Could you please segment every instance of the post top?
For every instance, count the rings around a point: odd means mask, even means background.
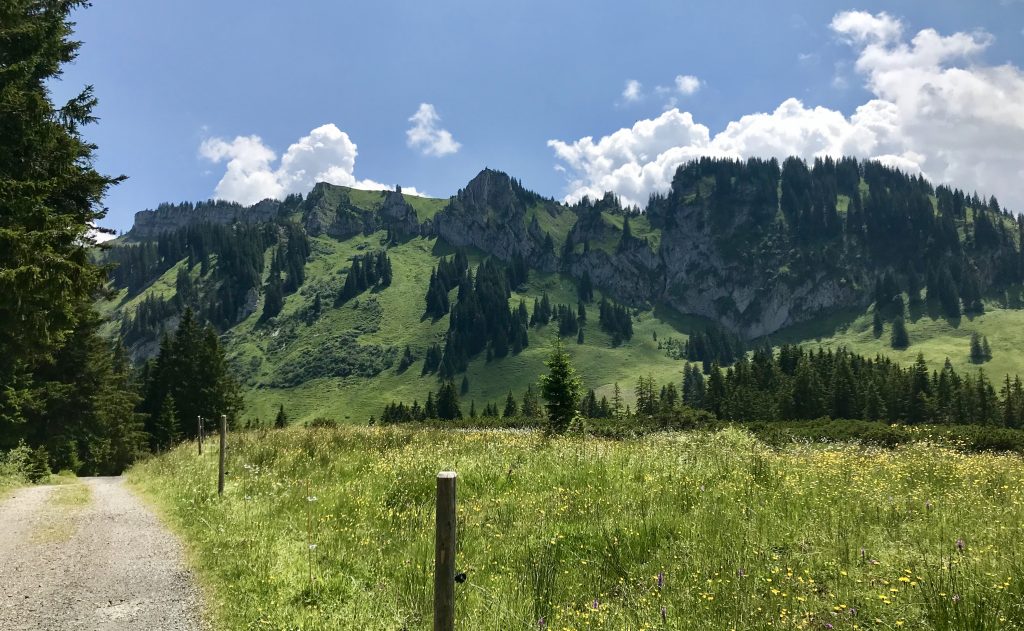
[[[438,473],[437,477],[440,479],[457,478],[457,473],[453,471],[442,471]]]

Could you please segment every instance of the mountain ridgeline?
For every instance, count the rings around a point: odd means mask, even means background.
[[[187,307],[226,335],[226,345],[245,382],[254,387],[291,387],[320,378],[370,377],[423,359],[422,373],[450,379],[467,370],[474,358],[499,359],[520,354],[538,333],[574,338],[578,345],[619,346],[633,337],[633,318],[646,312],[697,321],[684,343],[667,337],[656,343],[659,353],[675,359],[729,364],[757,340],[847,309],[863,312],[873,304],[875,338],[891,325],[894,349],[906,341],[904,319],[908,307],[955,324],[984,311],[988,298],[1019,309],[1024,275],[1024,223],[992,198],[984,199],[875,163],[849,159],[726,160],[705,158],[680,166],[667,193],[652,195],[645,209],[625,208],[613,194],[568,205],[536,194],[505,173],[486,168],[448,200],[410,196],[398,191],[363,191],[321,183],[308,193],[245,207],[225,202],[167,205],[137,213],[134,227],[107,254],[118,299],[109,305],[133,358],[150,358]],[[307,335],[326,337],[308,350],[299,370],[282,357]],[[400,318],[387,297],[411,312]]]

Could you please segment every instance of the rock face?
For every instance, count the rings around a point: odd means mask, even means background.
[[[170,205],[138,213],[129,239],[146,239],[195,223],[259,222],[300,211],[304,227],[310,235],[326,235],[342,240],[388,228],[398,239],[434,235],[456,247],[472,247],[507,262],[521,256],[530,267],[548,272],[560,271],[578,278],[588,273],[594,285],[616,300],[635,307],[666,304],[681,313],[703,316],[744,337],[753,339],[813,318],[826,311],[868,304],[873,280],[866,265],[843,261],[836,253],[798,247],[772,231],[779,229],[770,219],[776,214],[776,201],[766,202],[753,191],[733,190],[728,212],[712,211],[698,184],[675,183],[668,196],[650,207],[645,221],[653,241],[638,237],[622,241],[622,231],[602,216],[624,212],[610,195],[597,202],[568,207],[524,189],[518,181],[501,172],[486,168],[466,185],[433,218],[422,222],[400,191],[363,192],[319,182],[305,199],[295,195],[282,202],[267,200],[250,207],[224,202]],[[251,295],[243,308],[242,317],[256,306]]]
[[[456,247],[475,247],[508,262],[516,255],[524,257],[533,267],[553,272],[559,268],[553,240],[540,226],[539,213],[547,213],[550,217],[569,210],[526,190],[509,176],[501,172],[485,169],[451,199],[448,206],[434,218],[430,231]]]
[[[144,210],[136,213],[133,228],[126,234],[127,240],[136,241],[157,238],[161,233],[174,231],[194,224],[207,223],[226,225],[237,222],[254,223],[268,221],[277,216],[281,203],[275,200],[265,200],[248,207],[232,202],[212,200],[207,202],[174,204],[161,204],[156,210]]]
[[[704,316],[743,337],[755,339],[836,308],[865,304],[867,279],[849,276],[843,268],[824,266],[814,273],[791,274],[789,270],[791,251],[764,246],[772,241],[750,224],[759,211],[753,197],[745,202],[742,192],[736,194],[739,204],[733,209],[731,224],[712,225],[705,204],[684,202],[693,191],[681,191],[672,201],[674,222],[659,225],[660,242],[656,247],[639,237],[621,241],[621,230],[602,220],[602,208],[609,210],[607,201],[571,209],[526,191],[505,173],[486,169],[471,181],[433,221],[430,232],[457,247],[473,247],[506,261],[519,254],[533,267],[546,271],[564,271],[577,278],[588,273],[594,285],[618,301],[641,308],[663,303],[682,313]],[[559,258],[539,218],[555,221],[564,213],[574,215]],[[616,243],[617,247],[580,249],[590,243]],[[612,212],[623,212],[615,205]]]
[[[312,235],[324,234],[342,240],[390,227],[398,237],[409,237],[421,234],[421,227],[414,209],[405,199],[401,191],[380,191],[369,195],[380,195],[369,207],[358,206],[352,200],[348,188],[318,182],[301,206],[305,228]]]

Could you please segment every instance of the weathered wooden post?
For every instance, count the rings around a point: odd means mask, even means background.
[[[203,422],[201,416],[197,416],[197,433],[198,455],[202,457],[203,451]]]
[[[437,474],[435,553],[434,609],[434,631],[453,631],[455,607],[454,592],[456,569],[455,555],[456,551],[456,471],[443,471]]]
[[[218,494],[223,495],[225,483],[225,466],[227,434],[227,419],[226,415],[221,415],[220,434],[219,468],[218,483]]]

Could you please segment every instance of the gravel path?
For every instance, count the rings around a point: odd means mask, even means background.
[[[5,631],[42,630],[123,630],[196,631],[204,628],[199,614],[201,599],[190,574],[184,567],[181,546],[118,477],[80,479],[80,483],[87,485],[91,496],[86,504],[72,505],[56,500],[61,492],[57,486],[34,486],[0,496],[0,628]]]

